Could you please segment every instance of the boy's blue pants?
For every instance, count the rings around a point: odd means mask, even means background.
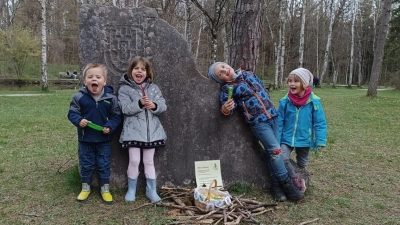
[[[102,142],[98,143],[86,142],[79,142],[79,158],[81,178],[81,182],[91,185],[93,172],[96,170],[98,171],[100,182],[100,186],[103,186],[105,184],[109,184],[110,174],[110,164],[111,146],[111,142]]]

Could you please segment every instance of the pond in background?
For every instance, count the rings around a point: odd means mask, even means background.
[[[11,91],[41,91],[41,84],[4,84],[0,83],[0,90]],[[80,86],[77,84],[49,84],[49,89],[58,90],[66,90],[71,89],[75,90],[79,89]]]

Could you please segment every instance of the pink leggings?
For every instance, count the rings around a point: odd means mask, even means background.
[[[139,174],[139,169],[141,149],[140,148],[130,147],[129,150],[129,163],[127,173],[129,178],[133,179],[137,179],[137,178]],[[154,163],[154,157],[155,149],[153,148],[151,149],[143,149],[143,156],[144,172],[146,177],[151,179],[155,179],[156,177]]]

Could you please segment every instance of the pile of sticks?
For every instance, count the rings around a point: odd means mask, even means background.
[[[160,194],[162,197],[162,201],[155,203],[148,203],[133,209],[135,210],[145,206],[155,204],[159,206],[169,207],[172,208],[168,213],[168,219],[173,220],[168,225],[183,224],[212,224],[216,225],[219,224],[230,225],[239,224],[242,222],[262,224],[254,217],[258,215],[273,211],[273,207],[278,205],[275,203],[264,203],[250,199],[246,199],[241,196],[232,196],[232,204],[222,206],[222,207],[207,211],[196,206],[194,202],[194,190],[192,189],[162,187]]]

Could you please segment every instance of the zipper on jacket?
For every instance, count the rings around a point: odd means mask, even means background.
[[[147,142],[150,142],[150,137],[149,124],[148,111],[149,110],[145,109],[146,124],[147,134]]]
[[[294,128],[292,136],[292,146],[296,145],[295,144],[294,142],[295,140],[295,136],[297,128],[298,122],[299,110],[301,109],[297,108],[296,109],[296,118],[294,126]]]

